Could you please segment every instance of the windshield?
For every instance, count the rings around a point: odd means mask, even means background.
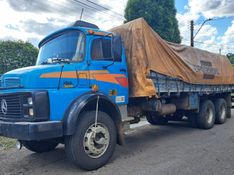
[[[37,65],[43,64],[47,64],[66,60],[67,61],[81,61],[84,59],[85,49],[85,36],[82,32],[78,31],[68,31],[64,33],[63,33],[48,41],[40,48],[38,57],[37,61]]]

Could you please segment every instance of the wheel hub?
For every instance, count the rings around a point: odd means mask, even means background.
[[[108,130],[107,127],[102,124],[99,123],[95,126],[94,124],[90,126],[87,130],[85,134],[84,139],[83,146],[84,144],[84,149],[87,155],[93,158],[97,158],[103,155],[106,151],[109,145],[110,139],[110,135]]]

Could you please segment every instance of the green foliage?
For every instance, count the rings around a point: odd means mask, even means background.
[[[140,17],[143,17],[152,28],[164,39],[171,42],[177,43],[181,43],[180,30],[179,32],[178,26],[178,22],[176,18],[175,0],[143,0],[145,1],[139,0],[128,0],[128,2],[125,10],[125,14],[126,22],[133,20]]]
[[[18,68],[30,66],[35,65],[36,60],[38,53],[38,49],[36,48],[31,44],[27,42],[19,41],[0,41],[0,74],[2,74],[8,71]]]
[[[229,59],[232,65],[233,64],[234,66],[234,54],[233,53],[229,53],[228,55],[227,53],[227,56]]]

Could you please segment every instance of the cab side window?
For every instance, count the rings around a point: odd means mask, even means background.
[[[111,41],[110,39],[102,38],[96,38],[98,39],[94,39],[92,43],[91,55],[92,59],[97,61],[100,60],[112,61],[111,46]]]

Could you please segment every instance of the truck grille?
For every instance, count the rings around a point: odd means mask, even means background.
[[[0,118],[18,118],[22,117],[22,113],[21,100],[21,96],[19,95],[10,95],[8,96],[0,96]]]

